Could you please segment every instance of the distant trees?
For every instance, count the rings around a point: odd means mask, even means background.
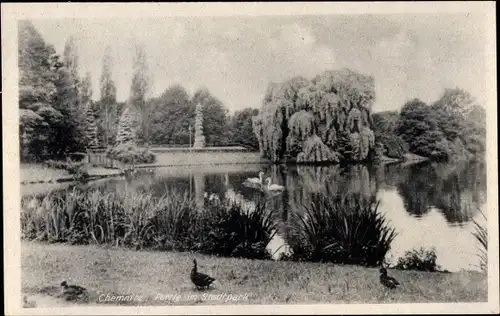
[[[208,146],[240,145],[251,149],[258,150],[258,142],[252,128],[252,117],[258,114],[258,109],[247,108],[236,112],[231,116],[223,103],[214,96],[205,88],[197,90],[191,97],[183,86],[175,84],[165,90],[159,97],[148,100],[148,107],[155,110],[151,120],[149,131],[151,143],[158,145],[165,145],[170,144],[185,145],[189,144],[189,126],[192,126],[191,143],[194,143],[194,126],[196,105],[201,103],[203,116],[203,130]]]
[[[120,117],[117,130],[116,144],[135,143],[136,141],[136,134],[135,125],[136,116],[132,107],[129,106],[125,108]]]
[[[82,108],[83,120],[81,124],[83,128],[83,141],[86,148],[95,148],[99,146],[99,142],[98,140],[97,133],[96,116],[94,112],[94,108],[92,98],[92,85],[91,76],[89,72],[87,72],[81,86],[80,103]]]
[[[126,143],[135,143],[134,155],[146,153],[137,145],[141,143],[147,147],[151,143],[158,145],[184,145],[189,143],[190,134],[189,127],[194,127],[196,104],[201,104],[203,115],[203,130],[208,146],[239,145],[260,150],[261,154],[272,161],[292,161],[308,163],[327,162],[363,162],[372,161],[381,155],[402,159],[407,151],[434,159],[467,159],[484,154],[486,138],[486,112],[469,93],[461,89],[447,89],[436,102],[429,104],[417,99],[406,102],[400,112],[371,113],[371,107],[375,99],[374,78],[346,69],[325,72],[311,79],[296,77],[284,82],[269,84],[260,109],[247,108],[230,115],[225,105],[206,88],[198,89],[192,96],[180,85],[173,85],[158,97],[148,98],[152,83],[144,47],[136,46],[132,67],[132,78],[128,101],[117,102],[117,88],[112,78],[113,66],[111,48],[106,48],[99,78],[100,101],[92,101],[92,82],[90,72],[80,79],[79,60],[77,42],[74,37],[68,38],[61,57],[46,43],[30,21],[20,21],[19,26],[19,91],[21,160],[62,159],[68,153],[85,150],[102,144],[109,148]],[[117,151],[124,160],[131,148]]]
[[[384,112],[374,113],[372,116],[373,126],[376,143],[379,144],[382,150],[382,154],[388,157],[400,159],[404,157],[404,155],[408,150],[408,146],[404,140],[400,136],[396,134],[396,130],[399,118],[399,113],[396,111],[386,111]]]
[[[397,129],[398,133],[409,146],[409,150],[416,154],[428,157],[442,158],[443,154],[444,154],[437,145],[439,140],[443,139],[444,136],[438,127],[435,116],[433,114],[430,107],[422,101],[415,99],[405,104],[400,113],[400,117]]]
[[[474,155],[483,153],[485,149],[486,125],[486,115],[485,111],[469,93],[462,89],[457,88],[453,89],[446,89],[441,98],[432,105],[432,110],[439,128],[445,137],[439,144],[442,150],[446,152],[448,158],[459,157],[463,157],[468,158]]]
[[[149,107],[154,107],[155,111],[151,119],[150,133],[151,137],[151,142],[155,144],[189,144],[189,125],[194,126],[194,120],[195,106],[191,100],[189,95],[185,89],[179,85],[173,85],[158,97],[150,101],[152,103]]]
[[[65,44],[63,55],[63,67],[60,69],[62,80],[61,88],[58,94],[62,107],[69,109],[69,122],[72,126],[73,135],[72,135],[78,150],[84,150],[86,144],[85,135],[86,123],[85,106],[86,98],[90,99],[92,97],[84,96],[81,93],[87,93],[91,91],[82,91],[83,80],[79,77],[79,62],[78,49],[75,37],[72,36],[68,38]],[[89,86],[84,88],[87,89],[91,87]]]
[[[98,129],[98,137],[105,147],[115,142],[117,126],[121,111],[119,111],[116,98],[117,91],[116,86],[112,78],[113,61],[111,55],[111,48],[107,46],[102,63],[102,69],[99,82],[100,84],[100,100],[96,104],[95,110],[98,117],[97,123]]]
[[[230,127],[229,134],[229,140],[231,144],[237,144],[254,150],[258,150],[259,148],[258,140],[253,131],[252,120],[253,117],[258,115],[259,110],[254,108],[247,108],[235,112],[233,116],[230,117],[229,122]]]
[[[192,126],[191,143],[194,143],[194,132],[195,112],[197,104],[201,104],[203,116],[203,130],[206,140],[207,146],[223,146],[231,143],[231,127],[229,123],[229,119],[228,110],[221,101],[211,94],[207,88],[199,89],[190,97],[185,88],[177,84],[166,89],[164,93],[158,97],[151,100],[149,107],[154,109],[154,114],[151,118],[151,122],[149,131],[151,136],[151,142],[158,145],[173,144],[184,145],[189,144],[189,126]]]
[[[136,50],[133,62],[133,76],[131,84],[129,101],[130,105],[134,107],[140,116],[140,127],[138,131],[138,135],[141,142],[147,145],[150,140],[149,128],[152,110],[148,105],[151,104],[145,101],[151,85],[151,76],[150,78],[144,47],[136,44]]]
[[[396,131],[409,146],[410,151],[417,154],[435,159],[448,160],[466,160],[484,153],[486,132],[485,109],[479,106],[469,93],[461,89],[446,89],[441,98],[430,106],[419,100],[413,100],[405,104],[401,110]]]

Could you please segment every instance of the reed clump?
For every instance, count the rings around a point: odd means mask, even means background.
[[[376,266],[382,263],[386,254],[390,249],[390,245],[397,235],[394,229],[390,226],[385,217],[378,209],[379,203],[373,199],[366,199],[352,194],[341,196],[328,196],[320,194],[312,194],[310,202],[302,206],[304,213],[295,213],[292,219],[293,223],[289,238],[293,241],[290,242],[291,252],[289,260],[324,262],[330,262],[346,264],[357,264],[365,266]]]
[[[199,247],[198,251],[203,253],[229,257],[243,257],[253,259],[271,259],[271,255],[268,250],[267,247],[276,232],[276,222],[273,218],[273,212],[266,208],[266,201],[263,199],[258,199],[256,203],[251,205],[246,205],[239,201],[226,201],[223,203],[210,203],[204,212],[203,219],[199,236]]]
[[[149,192],[119,192],[105,193],[96,189],[87,191],[75,189],[62,193],[52,193],[42,197],[22,197],[21,221],[22,235],[23,239],[76,244],[104,244],[142,249],[193,251],[222,256],[242,257],[257,259],[269,259],[270,256],[266,248],[275,232],[275,225],[270,214],[266,208],[265,202],[258,202],[255,207],[249,208],[238,202],[224,201],[207,205],[202,209],[197,208],[195,200],[174,189],[169,189],[163,197],[155,197]]]

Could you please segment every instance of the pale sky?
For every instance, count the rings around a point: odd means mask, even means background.
[[[131,66],[135,43],[144,44],[146,51],[150,70],[154,84],[150,95],[157,96],[172,84],[181,84],[192,94],[196,88],[206,87],[232,111],[249,107],[260,108],[265,90],[270,82],[281,82],[300,75],[310,79],[325,71],[347,67],[355,71],[374,76],[376,87],[376,100],[373,108],[374,112],[400,109],[408,99],[419,98],[426,102],[435,101],[443,92],[444,88],[462,87],[483,103],[485,99],[485,33],[484,18],[479,15],[362,15],[227,17],[219,17],[124,19],[33,20],[47,43],[54,45],[61,54],[66,40],[71,34],[78,38],[81,72],[90,71],[93,79],[94,99],[99,99],[98,81],[101,72],[103,55],[106,45],[112,46],[114,62],[113,78],[117,86],[118,100],[123,102],[128,98],[132,73]]]

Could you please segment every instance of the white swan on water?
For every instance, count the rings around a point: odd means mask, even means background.
[[[260,171],[259,173],[259,177],[257,178],[248,178],[247,177],[246,182],[254,184],[262,184],[263,180],[263,178],[264,172]]]
[[[271,184],[271,178],[268,178],[266,179],[267,183],[267,189],[271,191],[282,191],[286,188],[285,187],[277,184]]]

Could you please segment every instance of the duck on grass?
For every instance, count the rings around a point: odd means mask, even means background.
[[[198,290],[208,289],[210,286],[215,280],[215,279],[205,274],[201,273],[197,271],[197,263],[196,259],[193,259],[193,263],[194,265],[191,272],[190,277],[191,280]]]
[[[379,267],[374,268],[352,265],[305,262],[254,260],[198,254],[195,259],[202,265],[202,272],[217,280],[216,286],[211,286],[208,294],[216,296],[226,293],[236,296],[248,294],[248,299],[228,302],[213,300],[188,301],[182,299],[177,302],[155,299],[159,293],[177,295],[185,298],[198,293],[190,278],[193,262],[193,254],[186,252],[135,251],[131,249],[98,245],[75,245],[21,241],[22,272],[22,293],[38,307],[42,307],[43,297],[55,297],[58,293],[61,276],[68,276],[72,283],[86,288],[89,295],[89,304],[151,305],[162,306],[166,305],[251,304],[357,303],[373,304],[380,303],[478,302],[487,300],[487,276],[482,273],[467,271],[446,274],[417,271],[392,270],[389,274],[405,286],[390,289],[381,284]],[[115,295],[141,295],[142,301],[100,302],[99,297],[103,292]],[[47,287],[52,285],[56,291],[48,291]],[[66,303],[65,299],[57,299],[62,304]]]
[[[89,297],[88,295],[88,291],[83,287],[76,285],[69,285],[66,281],[62,281],[61,285],[62,289],[61,295],[68,301],[75,301],[79,300],[88,301]]]

